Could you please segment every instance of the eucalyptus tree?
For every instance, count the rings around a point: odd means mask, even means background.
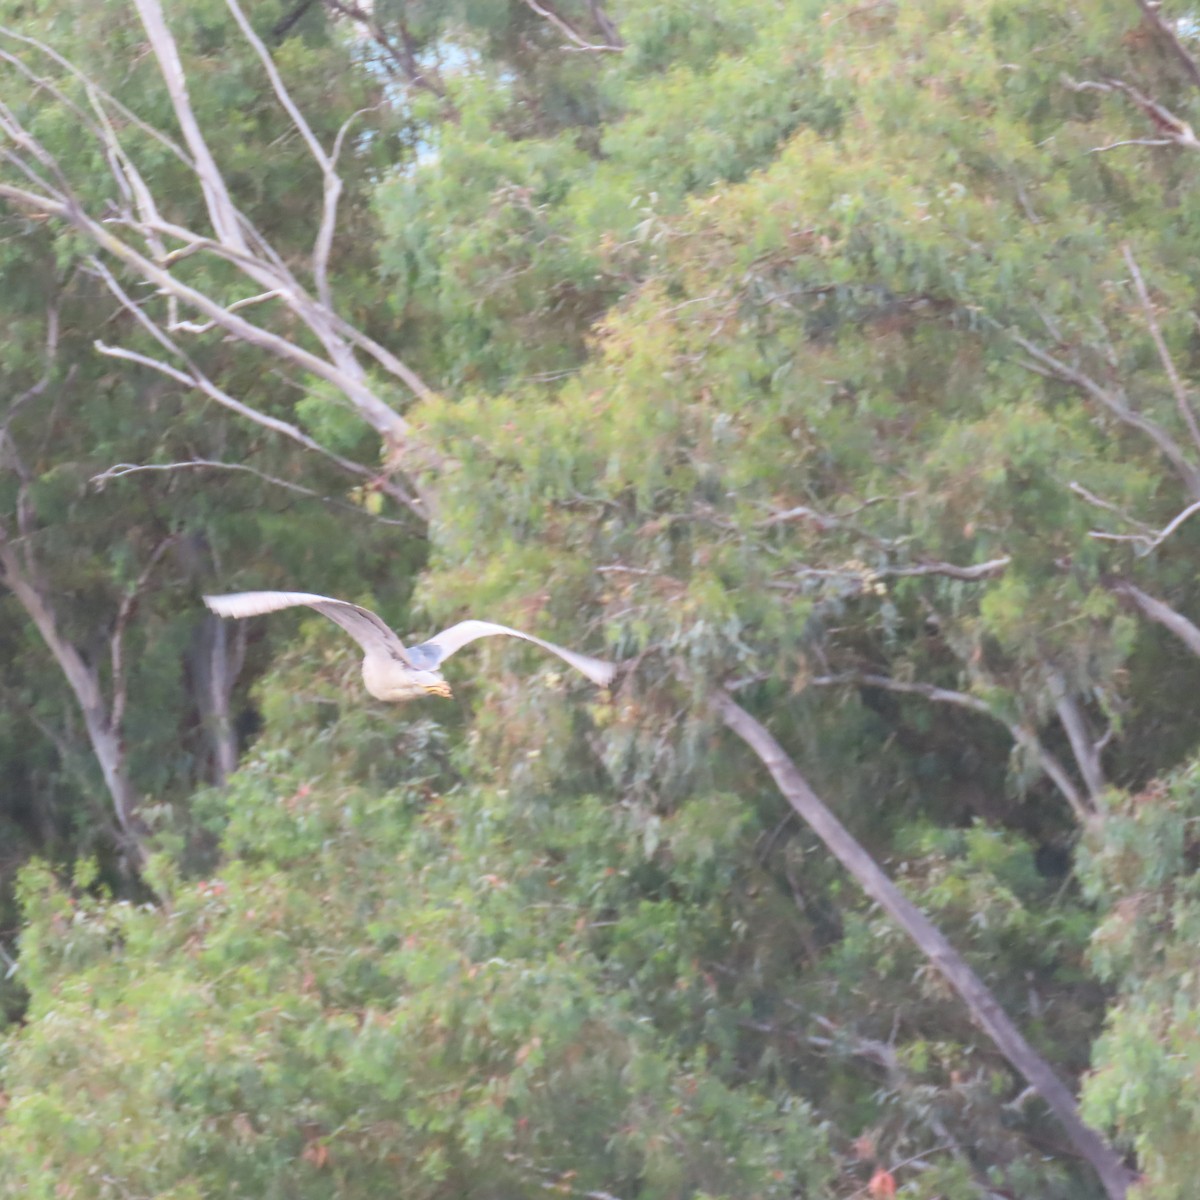
[[[368,311],[369,261],[359,244],[333,241],[335,215],[351,226],[370,225],[365,183],[376,166],[377,140],[405,144],[403,127],[381,120],[379,84],[355,69],[349,50],[316,15],[295,29],[281,68],[243,15],[241,30],[224,6],[190,9],[183,27],[187,59],[199,73],[220,62],[220,85],[190,98],[177,44],[154,4],[140,14],[79,7],[66,35],[61,9],[14,8],[0,41],[5,88],[1,121],[6,139],[5,304],[10,341],[0,463],[3,604],[26,621],[29,636],[18,636],[3,698],[14,722],[57,745],[68,796],[50,813],[34,797],[12,802],[47,845],[91,847],[110,837],[140,861],[147,827],[164,817],[158,803],[204,780],[224,780],[236,763],[238,737],[231,694],[247,649],[194,604],[228,551],[238,558],[270,542],[272,560],[257,575],[264,582],[326,541],[319,576],[341,564],[351,580],[371,555],[372,533],[347,541],[342,528],[385,523],[418,560],[424,522],[418,499],[379,466],[371,430],[397,446],[404,420],[375,395],[336,327],[329,279],[358,280],[361,310]],[[300,116],[280,73],[324,100],[310,124]],[[87,797],[94,789],[88,746],[111,801],[107,819]],[[262,351],[280,350],[299,377],[263,369]],[[253,327],[242,313],[273,307],[294,313]],[[310,524],[305,537],[288,533],[286,514],[298,505]],[[243,194],[237,206],[213,157],[214,145]],[[308,341],[292,324],[305,312],[321,327]],[[130,71],[144,38],[158,51]],[[384,497],[403,497],[399,515],[379,511]],[[320,198],[310,210],[307,188],[314,181]],[[214,122],[238,105],[238,122]],[[259,295],[246,297],[246,280],[257,280]],[[209,220],[211,236],[190,231]],[[310,282],[296,283],[302,261]]]
[[[503,677],[476,695],[472,733],[455,752],[480,829],[540,854],[537,904],[573,911],[584,971],[602,994],[629,993],[656,1032],[721,1080],[820,1107],[842,1158],[844,1191],[861,1190],[864,1161],[910,1162],[916,1194],[1094,1195],[1070,1153],[1051,1140],[1032,1097],[978,1035],[936,971],[873,909],[853,899],[742,755],[724,752],[720,721],[795,756],[858,840],[966,949],[971,965],[1060,1071],[1082,1076],[1105,1006],[1085,959],[1093,918],[1063,871],[1071,850],[1115,837],[1111,798],[1195,750],[1180,700],[1195,691],[1196,664],[1165,649],[1167,632],[1187,633],[1196,441],[1188,393],[1192,244],[1187,33],[1148,6],[1026,8],[982,0],[962,6],[815,7],[634,5],[602,22],[597,9],[462,7],[440,64],[436,24],[414,31],[403,12],[367,14],[373,54],[413,53],[396,75],[425,96],[403,163],[381,173],[375,195],[389,296],[356,324],[342,316],[326,261],[338,123],[309,139],[313,117],[258,51],[268,14],[252,14],[249,61],[262,69],[307,154],[316,243],[279,263],[236,212],[231,180],[204,157],[211,119],[193,132],[157,9],[141,4],[161,74],[160,111],[182,128],[183,179],[205,181],[192,211],[160,227],[125,139],[89,131],[126,203],[121,241],[57,177],[4,184],[25,209],[70,223],[139,341],[105,345],[324,460],[432,527],[431,562],[418,597],[433,614],[472,603],[565,640],[601,629],[630,667],[613,699],[551,705],[563,679],[548,670],[518,689]],[[330,870],[324,846],[350,834],[290,767],[282,744],[258,761],[257,793],[226,847]],[[249,406],[189,349],[192,336],[208,355],[276,354],[292,382],[321,380],[297,406]],[[1133,1129],[1148,1156],[1159,1122],[1121,1107],[1119,1064],[1090,1111]],[[467,977],[518,922],[511,914],[464,933]],[[611,878],[553,817],[565,802],[611,859]],[[255,1142],[252,1122],[244,1143],[321,1157],[319,1136]],[[202,1109],[218,1139],[235,1103],[216,1095]],[[1100,1145],[1107,1194],[1124,1192],[1125,1169]],[[304,753],[331,753],[312,714]],[[148,305],[134,302],[133,278],[162,290]],[[46,887],[41,929],[54,930],[54,889]],[[436,829],[442,785],[424,779]],[[517,1067],[537,1054],[531,1038],[512,1052]],[[713,709],[715,680],[737,701]]]

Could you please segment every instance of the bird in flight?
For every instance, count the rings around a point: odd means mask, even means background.
[[[357,641],[364,652],[362,671],[364,684],[371,695],[383,701],[403,701],[426,695],[449,696],[453,695],[439,668],[446,659],[468,643],[487,636],[508,635],[531,642],[556,655],[601,687],[609,687],[617,670],[614,664],[571,651],[510,627],[478,620],[468,620],[455,624],[421,644],[407,646],[379,616],[365,608],[343,601],[308,593],[265,591],[202,597],[209,610],[224,618],[244,618],[296,606],[307,606],[334,621]]]

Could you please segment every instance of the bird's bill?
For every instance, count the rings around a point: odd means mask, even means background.
[[[424,685],[425,689],[428,694],[446,698],[452,698],[453,694],[450,685],[444,681],[437,682]]]

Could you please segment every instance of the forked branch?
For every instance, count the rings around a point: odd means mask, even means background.
[[[1027,726],[1003,717],[984,700],[974,695],[919,682],[907,682],[880,675],[860,672],[846,672],[835,675],[812,677],[805,682],[810,686],[828,686],[851,685],[876,688],[890,692],[920,696],[933,702],[948,704],[984,715],[1003,724],[1012,738],[1041,768],[1063,795],[1081,823],[1086,825],[1095,819],[1095,810],[1079,790],[1058,758],[1044,747],[1034,731]]]
[[[145,124],[55,51],[21,35],[0,31],[46,56],[83,86],[91,111],[8,51],[0,51],[0,59],[22,74],[39,97],[66,106],[98,144],[116,187],[119,211],[101,218],[90,212],[75,191],[66,172],[10,107],[0,105],[0,136],[9,142],[3,155],[24,179],[0,184],[0,199],[70,225],[102,252],[167,299],[166,331],[200,334],[214,329],[240,342],[269,352],[293,367],[332,384],[383,441],[383,457],[389,471],[402,466],[413,481],[412,487],[388,487],[426,521],[431,510],[416,478],[422,470],[437,469],[440,460],[430,446],[415,447],[408,423],[377,391],[357,355],[363,352],[416,396],[431,394],[423,380],[388,350],[336,314],[329,275],[339,198],[344,187],[336,163],[349,123],[344,124],[327,152],[289,91],[270,54],[236,0],[226,0],[233,18],[268,75],[274,94],[323,174],[323,199],[310,262],[316,296],[307,291],[277,252],[238,208],[197,120],[180,54],[158,0],[135,0],[156,64],[166,86],[185,149]],[[202,193],[213,237],[183,228],[164,218],[149,183],[121,142],[118,130],[132,125],[156,137],[190,167]],[[214,255],[232,265],[254,285],[253,294],[229,304],[184,282],[172,268],[194,254]],[[315,352],[294,336],[285,337],[246,318],[245,309],[270,299],[279,303],[318,343]],[[187,364],[191,383],[213,397],[212,388]],[[108,352],[127,357],[135,352],[110,347]],[[180,320],[180,308],[196,315]],[[171,344],[172,358],[182,351]]]

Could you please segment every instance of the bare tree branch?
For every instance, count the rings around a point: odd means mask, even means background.
[[[1116,594],[1127,598],[1149,619],[1161,625],[1183,642],[1193,654],[1200,656],[1200,627],[1170,606],[1127,581],[1119,581],[1110,585],[1112,591]]]
[[[343,183],[335,168],[335,160],[327,155],[298,107],[294,102],[267,49],[250,24],[237,0],[225,0],[245,39],[254,51],[267,74],[277,98],[298,131],[322,172],[324,194],[321,218],[312,257],[312,268],[318,301],[332,313],[334,306],[328,280],[328,266],[337,217],[337,208],[343,188]]]
[[[882,495],[871,497],[845,512],[837,514],[827,514],[803,505],[794,506],[784,510],[775,511],[758,523],[759,527],[768,527],[796,520],[808,520],[821,529],[835,528],[846,523],[853,516],[890,498]]]
[[[166,328],[168,332],[182,331],[197,334],[202,334],[210,331],[216,327],[216,321],[202,323],[180,320],[175,320],[167,324]],[[280,297],[280,293],[274,289],[267,292],[241,299],[225,306],[225,311],[230,313]]]
[[[193,459],[176,462],[155,464],[117,464],[92,477],[90,481],[100,491],[107,482],[137,473],[148,472],[164,472],[193,469],[210,469],[247,473],[264,482],[286,490],[359,515],[379,524],[412,529],[412,521],[390,518],[375,514],[358,505],[347,503],[296,483],[263,472],[249,465],[204,459]]]
[[[90,95],[98,97],[129,123],[158,142],[187,167],[194,170],[194,164],[186,152],[177,142],[146,122],[52,47],[6,26],[0,26],[0,35],[31,47],[54,62],[83,85]],[[6,55],[4,61],[10,62],[40,88],[44,87],[58,98],[63,99],[61,91],[29,70],[20,60]]]
[[[207,316],[218,326],[247,344],[258,346],[332,383],[347,396],[372,427],[396,443],[405,444],[410,434],[407,422],[379,399],[358,379],[348,375],[338,366],[307,351],[284,338],[249,322],[179,280],[81,211],[76,204],[0,183],[0,196],[25,206],[62,218],[87,235],[101,248],[132,268],[142,277],[166,293],[174,295]],[[282,290],[281,298],[290,299]]]
[[[1139,547],[1138,554],[1147,554],[1158,547],[1192,516],[1200,511],[1200,501],[1197,501],[1178,514],[1164,527],[1158,531],[1150,529],[1145,533],[1129,534],[1115,534],[1102,531],[1089,531],[1089,536],[1097,540],[1138,543]]]
[[[110,710],[105,702],[98,674],[84,659],[75,645],[61,635],[49,592],[37,572],[28,545],[22,560],[0,526],[0,581],[8,588],[34,625],[64,675],[82,713],[87,734],[104,779],[126,847],[140,865],[146,857],[141,826],[137,818],[138,799],[129,776],[119,730],[112,723]]]
[[[1107,787],[1107,783],[1101,763],[1101,743],[1092,736],[1086,717],[1060,672],[1051,669],[1048,673],[1048,683],[1060,721],[1068,737],[1072,752],[1084,781],[1092,807],[1096,808]]]
[[[1122,423],[1139,431],[1151,440],[1172,466],[1191,497],[1200,501],[1200,472],[1172,436],[1158,423],[1131,408],[1119,392],[1110,391],[1084,372],[1069,365],[1021,335],[1011,331],[1009,335],[1034,361],[1021,364],[1034,372],[1072,385],[1096,401]]]
[[[224,785],[237,766],[238,742],[231,709],[233,691],[245,660],[247,629],[243,622],[232,626],[232,647],[230,643],[231,624],[206,612],[197,629],[187,657],[194,698],[201,718],[201,732],[209,751],[209,776],[218,788]]]
[[[290,95],[267,50],[235,0],[228,0],[231,13],[266,70],[279,101],[320,167],[325,183],[322,210],[314,245],[312,267],[318,296],[307,293],[278,254],[237,208],[196,120],[176,45],[163,16],[160,0],[137,0],[137,6],[188,150],[159,137],[194,170],[216,237],[210,239],[162,219],[150,188],[122,146],[108,112],[117,103],[76,68],[41,44],[17,35],[19,41],[49,56],[85,86],[94,115],[78,110],[82,124],[99,143],[125,207],[116,220],[145,243],[145,252],[86,211],[57,163],[8,108],[0,105],[0,129],[11,145],[3,154],[34,186],[0,185],[0,198],[65,221],[166,296],[169,312],[168,327],[195,332],[215,327],[234,338],[266,350],[337,387],[361,417],[384,439],[384,460],[391,470],[402,463],[411,473],[439,465],[431,447],[422,446],[416,459],[409,424],[375,391],[355,353],[361,349],[419,397],[431,394],[426,383],[394,355],[339,317],[333,309],[328,273],[341,181],[335,163],[349,124],[339,130],[332,153],[325,152]],[[256,299],[273,295],[313,334],[325,353],[317,354],[238,315],[249,299],[223,305],[172,275],[172,265],[198,252],[214,253],[228,261],[260,287]],[[33,86],[75,110],[74,102],[52,83],[21,66]],[[177,304],[199,312],[201,321],[178,322]],[[410,495],[410,502],[429,515],[428,501]],[[179,239],[183,246],[168,251],[163,238]]]
[[[230,196],[223,177],[202,134],[188,95],[187,82],[176,44],[167,25],[159,0],[134,0],[171,101],[175,116],[191,155],[213,227],[220,241],[247,254],[249,249],[244,237],[238,211]]]
[[[1121,144],[1174,144],[1190,150],[1200,150],[1200,142],[1189,124],[1132,85],[1117,79],[1101,81],[1076,81],[1066,77],[1064,81],[1067,87],[1076,92],[1091,91],[1102,93],[1119,93],[1125,95],[1138,107],[1162,135],[1160,139],[1132,139],[1126,143],[1114,143],[1110,146],[1096,149],[1109,149]]]
[[[792,579],[817,578],[855,580],[868,587],[875,582],[890,578],[936,576],[971,582],[987,579],[1003,572],[1011,562],[1011,556],[1007,556],[968,566],[939,562],[918,563],[905,566],[888,566],[872,567],[865,564],[832,568],[800,567],[789,573]],[[790,589],[795,586],[787,580],[770,581],[768,586],[781,589]]]
[[[1154,147],[1160,147],[1175,144],[1174,139],[1162,138],[1133,138],[1131,139],[1124,139],[1091,148],[1087,153],[1092,154],[1104,153],[1119,148],[1136,145]]]
[[[995,997],[931,921],[895,885],[814,792],[785,751],[766,729],[724,691],[718,691],[713,701],[723,723],[744,742],[768,770],[786,800],[870,897],[896,922],[963,1000],[976,1023],[983,1029],[1007,1060],[1036,1090],[1063,1127],[1078,1153],[1093,1166],[1110,1200],[1124,1200],[1134,1179],[1112,1147],[1081,1119],[1074,1098],[1045,1060],[1032,1049]]]
[[[578,49],[591,52],[622,52],[625,48],[624,44],[597,44],[587,41],[570,23],[547,4],[540,3],[536,0],[524,0],[526,6],[555,26]]]
[[[53,377],[57,351],[60,319],[57,305],[52,303],[48,307],[46,317],[46,333],[45,366],[42,374],[36,382],[12,400],[0,424],[0,443],[2,443],[11,422],[21,407],[45,392]],[[76,369],[73,364],[70,373],[74,373]]]
[[[1155,531],[1149,526],[1138,520],[1111,502],[1103,499],[1075,481],[1071,481],[1068,485],[1069,490],[1079,496],[1090,504],[1105,511],[1110,512],[1126,523],[1139,529],[1149,538],[1155,537]],[[1094,533],[1090,536],[1100,536]]]
[[[190,360],[189,356],[134,303],[115,278],[99,260],[93,260],[93,266],[105,280],[110,290],[123,306],[161,345],[185,364],[187,371],[180,370],[161,360],[126,349],[97,342],[96,347],[100,353],[140,364],[199,390],[223,406],[255,423],[287,437],[303,447],[328,459],[347,472],[368,479],[423,519],[426,515],[420,503],[394,481],[382,478],[378,472],[335,453],[314,440],[295,426],[251,407],[231,396],[212,381]]]

